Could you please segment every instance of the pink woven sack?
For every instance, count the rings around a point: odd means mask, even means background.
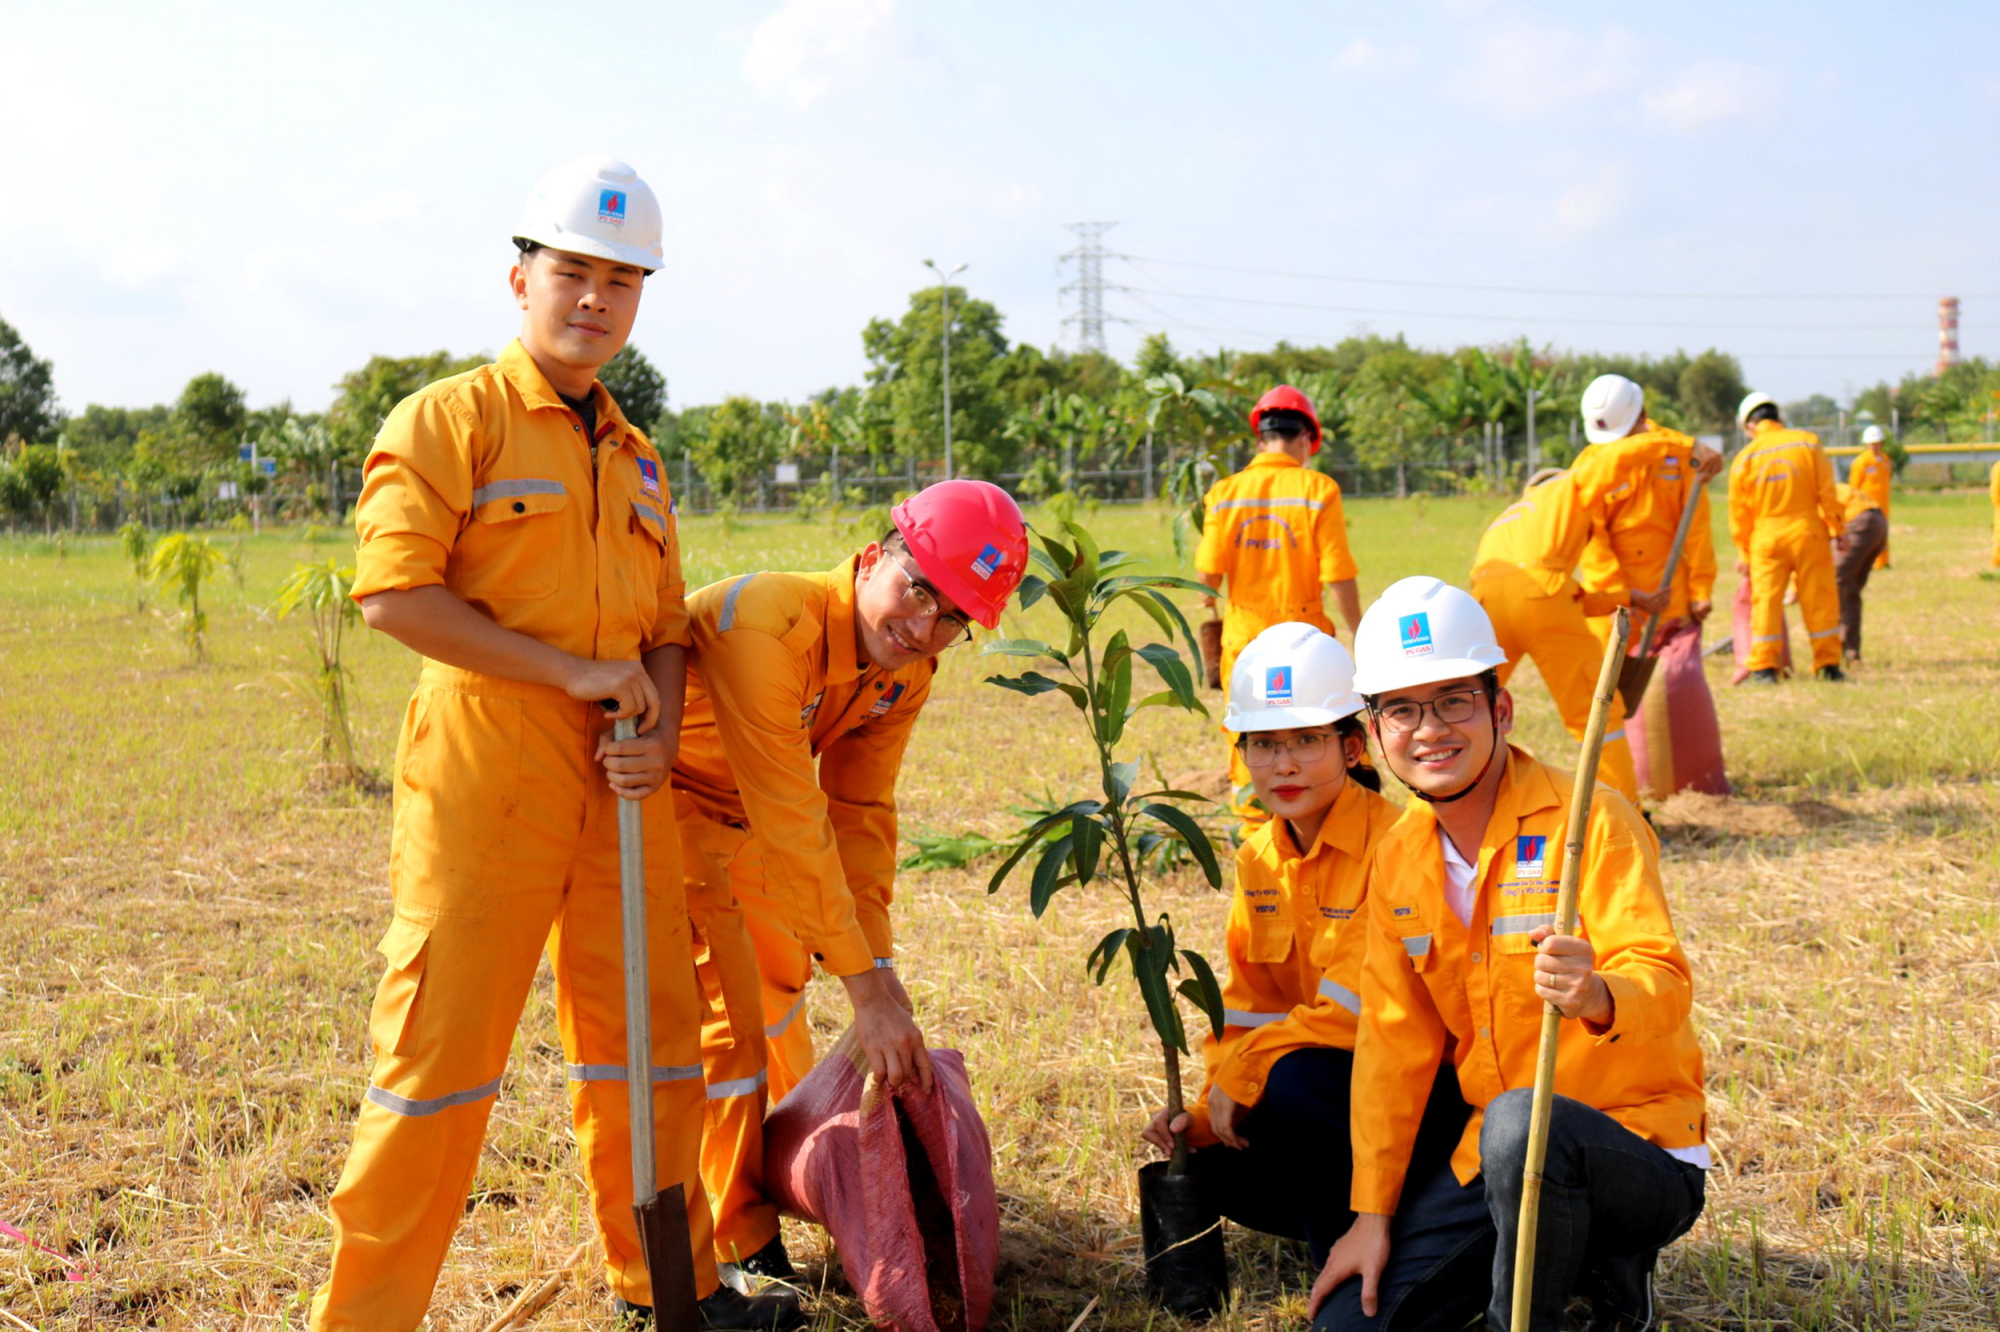
[[[1641,789],[1659,800],[1683,789],[1715,795],[1729,795],[1731,788],[1725,772],[1719,726],[1714,700],[1703,669],[1701,634],[1693,621],[1679,620],[1658,644],[1656,672],[1634,716],[1627,721],[1626,735]]]
[[[823,1226],[838,1247],[846,1277],[877,1325],[905,1332],[982,1332],[991,1311],[998,1258],[999,1222],[989,1136],[973,1100],[963,1057],[957,1050],[930,1049],[937,1090],[927,1096],[912,1080],[891,1094],[870,1080],[850,1030],[768,1116],[765,1125],[765,1185],[782,1212]]]

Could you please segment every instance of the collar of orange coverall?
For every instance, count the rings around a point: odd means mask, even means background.
[[[502,352],[497,362],[500,372],[510,383],[530,410],[553,409],[567,412],[571,410],[538,368],[518,337]],[[599,381],[593,380],[590,393],[596,408],[596,443],[609,441],[615,446],[627,438],[629,426],[615,400]]]
[[[1368,791],[1350,774],[1322,822],[1314,843],[1302,855],[1296,851],[1289,834],[1271,839],[1279,863],[1293,859],[1310,860],[1324,848],[1330,848],[1359,861],[1366,849],[1369,818]],[[1274,825],[1283,821],[1274,819]]]
[[[1303,466],[1297,459],[1286,453],[1279,451],[1268,451],[1255,454],[1247,465],[1248,468],[1299,468]]]
[[[827,685],[840,684],[857,678],[871,666],[860,648],[855,626],[856,580],[860,556],[857,552],[829,571],[826,578],[828,592],[824,624],[823,640],[826,646],[825,673]]]
[[[1508,759],[1495,795],[1495,803],[1482,838],[1482,846],[1502,845],[1526,818],[1547,809],[1559,807],[1562,803],[1547,768],[1523,749],[1510,743],[1506,746]],[[1412,823],[1416,835],[1411,840],[1419,844],[1426,838],[1436,836],[1437,812],[1432,802],[1414,801],[1405,810],[1402,821]]]

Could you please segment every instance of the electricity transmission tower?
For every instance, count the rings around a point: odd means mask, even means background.
[[[1107,285],[1103,278],[1103,261],[1108,257],[1121,257],[1104,250],[1101,238],[1116,222],[1067,223],[1067,228],[1077,234],[1077,247],[1060,257],[1059,263],[1076,262],[1077,279],[1059,289],[1059,296],[1077,295],[1077,310],[1061,320],[1065,326],[1076,324],[1078,331],[1078,351],[1105,352],[1103,295],[1106,290],[1123,290],[1114,284]],[[1108,316],[1115,322],[1124,322],[1116,316]]]

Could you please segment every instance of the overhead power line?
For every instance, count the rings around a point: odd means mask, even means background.
[[[1468,292],[1625,299],[1740,300],[1779,301],[1934,300],[1937,293],[1778,293],[1618,290],[1485,284],[1315,273],[1207,263],[1135,255],[1122,257],[1145,263],[1210,271],[1301,280]],[[1970,299],[2000,299],[2000,293],[1970,293]]]

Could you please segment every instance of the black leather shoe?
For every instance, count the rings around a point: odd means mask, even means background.
[[[1776,685],[1780,683],[1779,672],[1774,668],[1763,668],[1751,672],[1745,682],[1754,685]]]
[[[1622,1257],[1602,1257],[1597,1259],[1587,1282],[1592,1311],[1588,1332],[1651,1332],[1658,1324],[1658,1312],[1654,1294],[1654,1274],[1658,1250]]]
[[[740,1266],[747,1275],[769,1281],[796,1283],[798,1276],[785,1249],[782,1236],[778,1236],[743,1261]]]
[[[725,1285],[697,1302],[702,1328],[718,1332],[795,1332],[807,1324],[795,1293],[783,1290],[764,1294],[744,1295]],[[620,1299],[618,1329],[649,1329],[655,1325],[651,1307],[636,1305]]]
[[[1819,680],[1831,682],[1843,682],[1847,680],[1847,676],[1840,666],[1830,664],[1821,667],[1816,671],[1816,676]]]

